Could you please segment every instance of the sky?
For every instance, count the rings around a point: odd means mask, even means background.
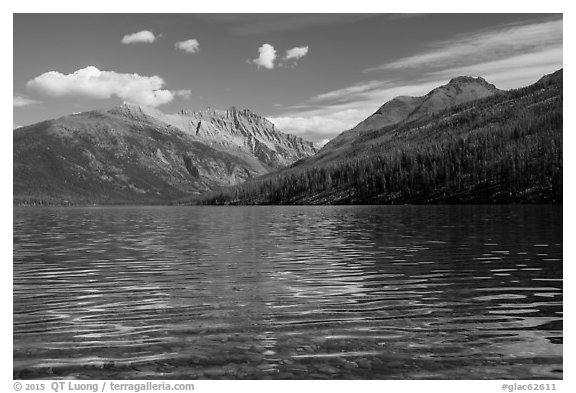
[[[460,75],[481,76],[501,89],[511,89],[529,85],[545,75],[563,67],[563,14],[13,14],[13,126],[17,127],[78,112],[111,107],[127,102],[154,107],[168,114],[183,109],[201,110],[206,108],[223,109],[233,106],[250,109],[274,122],[282,131],[298,135],[310,141],[323,143],[360,122],[389,100],[400,95],[420,96]]]

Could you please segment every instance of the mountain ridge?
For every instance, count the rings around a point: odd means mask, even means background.
[[[326,144],[320,151],[320,155],[335,155],[330,150],[337,150],[344,145],[350,144],[362,134],[406,121],[414,121],[452,106],[499,93],[501,91],[481,77],[459,76],[452,79],[446,84],[433,89],[425,95],[416,97],[410,96],[398,96],[386,102],[373,114],[349,130],[343,132]]]
[[[207,144],[216,149],[234,153],[237,152],[240,156],[253,155],[270,168],[277,169],[290,164],[306,156],[316,153],[316,147],[310,142],[304,141],[302,138],[279,131],[274,124],[264,117],[248,109],[239,110],[233,106],[224,110],[216,110],[209,108],[199,111],[194,111],[182,109],[173,114],[166,114],[150,108],[144,108],[131,104],[124,104],[125,109],[121,106],[120,111],[136,112],[152,117],[181,130],[197,140]],[[114,107],[112,111],[119,111]]]
[[[224,114],[232,115],[230,111],[212,111],[203,118],[202,130],[212,133],[209,137],[192,133],[190,128],[180,129],[170,116],[155,109],[126,103],[115,107],[73,114],[23,127],[14,130],[13,195],[16,204],[82,204],[169,203],[173,200],[205,192],[220,186],[236,184],[279,168],[314,153],[316,149],[312,143],[280,132],[270,122],[250,111],[242,111],[236,128],[223,118]],[[188,122],[199,119],[183,116],[181,120]],[[216,143],[218,138],[227,143]]]
[[[483,97],[448,106],[440,105],[435,112],[389,125],[359,133],[345,144],[327,149],[328,145],[314,156],[297,162],[289,168],[254,179],[229,190],[225,189],[190,203],[213,204],[375,204],[434,203],[562,203],[562,184],[563,70],[561,69],[523,88],[506,91],[498,90],[483,79],[473,81],[484,85]],[[454,78],[448,92],[469,83],[468,79]],[[431,91],[431,96],[445,92],[445,85]]]
[[[500,90],[482,78],[458,77],[420,97],[399,96],[384,103],[375,113],[317,151],[313,144],[295,136],[281,133],[273,123],[249,110],[233,107],[223,110],[194,111],[183,109],[171,114],[132,104],[68,115],[14,130],[13,196],[15,204],[67,204],[228,203],[241,204],[434,203],[557,202],[562,200],[562,116],[563,72],[562,68],[527,87],[508,91]]]

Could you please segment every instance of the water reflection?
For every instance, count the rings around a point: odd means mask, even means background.
[[[14,209],[14,377],[19,378],[377,378],[514,378],[562,378],[562,207],[547,206],[487,206],[413,207],[390,206],[386,207],[251,207]]]

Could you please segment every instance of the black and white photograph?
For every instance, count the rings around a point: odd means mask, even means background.
[[[503,380],[493,391],[523,390],[518,384],[534,381],[537,390],[559,391],[563,378],[563,13],[550,12],[454,13],[390,13],[378,12],[315,13],[255,12],[109,13],[13,13],[12,254],[12,388],[67,392],[89,390],[91,381],[108,381],[97,391],[130,390],[129,381],[179,382],[179,391],[195,391],[195,380],[339,380],[378,381],[433,380]]]

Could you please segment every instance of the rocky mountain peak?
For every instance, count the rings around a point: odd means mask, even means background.
[[[148,120],[157,116],[162,113],[153,108],[139,105],[133,103],[125,102],[118,106],[114,107],[106,112],[110,114],[123,116],[131,119],[138,120]]]
[[[238,109],[238,108],[234,106],[227,108],[227,112],[232,113],[230,114],[235,114],[248,117],[258,117],[260,118],[261,116],[255,113],[248,109]]]
[[[282,133],[272,122],[248,109],[239,109],[233,106],[223,110],[217,110],[210,107],[199,111],[195,111],[183,108],[172,114],[165,114],[155,109],[143,107],[132,104],[124,104],[107,112],[110,114],[117,115],[140,122],[151,122],[159,126],[170,126],[180,130],[187,134],[195,140],[200,141],[217,150],[242,156],[252,156],[267,168],[277,168],[289,165],[295,161],[313,154],[318,150],[313,144],[296,136]]]
[[[182,108],[178,110],[177,115],[184,116],[189,116],[194,113],[193,111],[189,109]]]
[[[475,78],[471,76],[457,76],[459,77],[452,78],[446,86],[446,87],[453,86],[461,87],[467,85],[479,85],[491,90],[498,90],[495,85],[491,84],[481,77],[477,77]]]
[[[449,82],[448,84],[453,84],[472,83],[481,81],[482,82],[487,83],[483,78],[479,77],[475,78],[471,76],[457,76],[459,77],[452,78]]]

